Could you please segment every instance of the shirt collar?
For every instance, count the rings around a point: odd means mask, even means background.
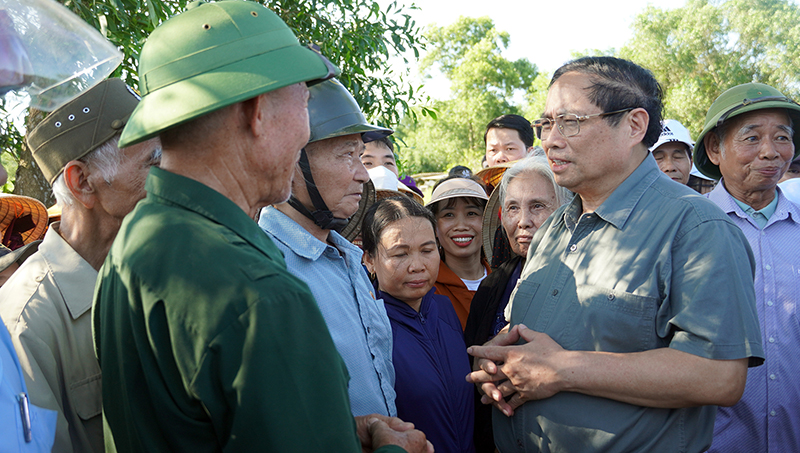
[[[768,206],[761,210],[768,218],[768,224],[783,220],[787,218],[800,225],[800,206],[793,203],[783,194],[780,186],[777,186],[776,197]],[[721,179],[713,190],[707,195],[709,199],[719,206],[725,213],[729,214],[734,213],[741,218],[750,218],[745,208],[751,208],[735,199],[726,189]],[[774,205],[772,212],[764,212],[769,210],[771,205]]]
[[[259,226],[296,254],[306,259],[317,260],[330,245],[321,241],[285,214],[272,206],[263,209],[258,222]],[[327,238],[337,250],[343,252],[346,256],[351,255],[360,250],[335,231],[331,230]]]
[[[276,248],[260,229],[255,221],[230,199],[213,189],[197,181],[165,170],[157,167],[151,167],[145,186],[149,198],[158,198],[197,213],[231,230],[251,245],[276,261],[283,263],[283,259],[276,259],[276,253],[280,256]]]
[[[595,211],[596,215],[621,230],[627,221],[633,209],[646,191],[661,174],[654,158],[649,153],[641,164],[629,175]],[[564,211],[564,220],[567,226],[574,227],[582,212],[582,202],[579,195],[576,195]]]
[[[73,319],[77,319],[91,308],[94,290],[94,283],[97,279],[98,272],[73,249],[58,233],[60,222],[52,224],[37,252],[41,253],[52,275],[54,281],[64,299],[65,304]]]

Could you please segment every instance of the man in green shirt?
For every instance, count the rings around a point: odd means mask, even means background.
[[[566,64],[554,73],[548,93],[544,117],[533,123],[558,184],[576,193],[572,202],[556,210],[534,235],[524,269],[506,312],[513,326],[507,335],[500,335],[487,346],[469,348],[482,370],[470,374],[469,380],[482,384],[485,403],[495,403],[493,422],[495,441],[502,452],[702,452],[710,447],[717,405],[733,406],[743,393],[748,366],[761,365],[764,356],[755,305],[752,253],[741,230],[713,203],[663,174],[647,150],[660,135],[661,89],[650,72],[628,61],[610,57],[586,57]]]
[[[124,221],[99,276],[95,294],[94,319],[95,345],[104,376],[103,399],[106,451],[135,452],[185,451],[334,452],[427,450],[425,436],[397,419],[381,416],[352,417],[347,392],[348,375],[308,287],[288,272],[280,252],[253,220],[261,207],[287,200],[299,151],[309,139],[306,82],[332,77],[338,70],[320,55],[299,45],[293,34],[275,14],[254,2],[199,3],[155,30],[142,50],[139,68],[143,98],[124,129],[119,146],[127,146],[157,135],[163,140],[162,168],[152,168],[146,184],[147,196]]]

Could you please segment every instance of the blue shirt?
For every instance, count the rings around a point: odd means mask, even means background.
[[[322,242],[283,213],[272,207],[262,210],[259,225],[272,239],[284,255],[288,270],[308,284],[321,311],[338,351],[344,360],[350,375],[349,392],[353,416],[359,416],[374,413],[395,416],[395,374],[392,362],[392,338],[391,327],[382,301],[375,299],[374,290],[361,264],[362,251],[333,230],[329,235],[329,240],[333,245]]]
[[[512,295],[511,325],[523,323],[531,329],[548,334],[566,350],[630,353],[667,347],[709,359],[732,360],[750,357],[751,366],[761,364],[763,355],[753,292],[753,257],[744,235],[717,206],[684,185],[676,184],[661,172],[650,155],[594,212],[583,214],[580,196],[554,212],[534,235],[518,287]],[[574,392],[561,392],[549,398],[525,403],[509,418],[494,410],[493,423],[496,443],[502,452],[581,452],[585,451],[666,453],[703,451],[711,445],[716,407],[656,408],[639,406]]]
[[[418,312],[405,303],[383,292],[378,292],[386,304],[386,309],[391,320],[395,348],[393,354],[397,375],[397,398],[398,416],[405,421],[413,422],[416,428],[424,432],[438,453],[465,453],[474,452],[473,435],[474,413],[473,385],[466,382],[465,376],[471,371],[460,322],[448,297],[436,294],[432,288],[422,299]]]
[[[763,228],[737,204],[721,182],[707,197],[717,204],[744,233],[754,253],[756,266],[755,283],[756,306],[760,323],[766,360],[763,366],[749,369],[743,398],[734,407],[718,409],[712,451],[725,452],[793,452],[800,448],[800,339],[800,319],[798,315],[798,302],[800,298],[800,207],[790,201],[777,189],[775,210]]]
[[[49,453],[54,443],[57,413],[52,410],[45,409],[29,404],[31,435],[31,443],[25,440],[19,402],[19,395],[23,393],[27,395],[27,390],[22,371],[12,341],[4,324],[0,323],[0,453],[13,452]]]

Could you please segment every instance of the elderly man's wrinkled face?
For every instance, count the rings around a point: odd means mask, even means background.
[[[328,139],[313,143],[306,146],[313,177],[320,194],[335,218],[348,218],[356,212],[362,195],[363,184],[369,180],[369,175],[360,158],[364,150],[364,144],[359,133],[345,136]],[[304,204],[313,211],[313,206],[307,194],[302,176],[295,178],[295,187],[301,190],[294,190]]]
[[[524,158],[527,154],[528,149],[522,141],[518,131],[514,129],[504,128],[492,128],[487,131],[486,138],[486,163],[489,167],[498,165],[502,163],[514,161]]]
[[[687,185],[692,167],[691,158],[687,144],[679,142],[669,142],[663,144],[654,150],[652,154],[656,161],[661,171],[678,183]]]
[[[94,179],[94,185],[97,189],[97,196],[103,209],[113,217],[121,221],[146,194],[144,189],[146,177],[151,167],[159,165],[161,157],[161,145],[159,140],[155,138],[120,150],[121,160],[116,175],[106,182],[98,172],[92,172],[89,179]]]
[[[773,190],[789,166],[794,154],[793,132],[788,115],[783,109],[768,109],[744,113],[728,120],[727,131],[721,144],[714,138],[707,137],[706,146],[709,159],[720,168],[726,188],[735,198],[743,200],[753,193]]]
[[[501,220],[513,251],[519,256],[526,257],[531,240],[534,234],[542,224],[557,207],[556,196],[553,184],[540,174],[534,171],[529,171],[518,175],[509,182],[503,203]]]

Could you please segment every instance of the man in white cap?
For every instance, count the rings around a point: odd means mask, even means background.
[[[688,183],[692,167],[692,151],[695,143],[691,140],[689,132],[680,122],[670,119],[662,121],[662,131],[657,141],[650,149],[650,150],[658,165],[660,170],[676,182],[686,185]]]

